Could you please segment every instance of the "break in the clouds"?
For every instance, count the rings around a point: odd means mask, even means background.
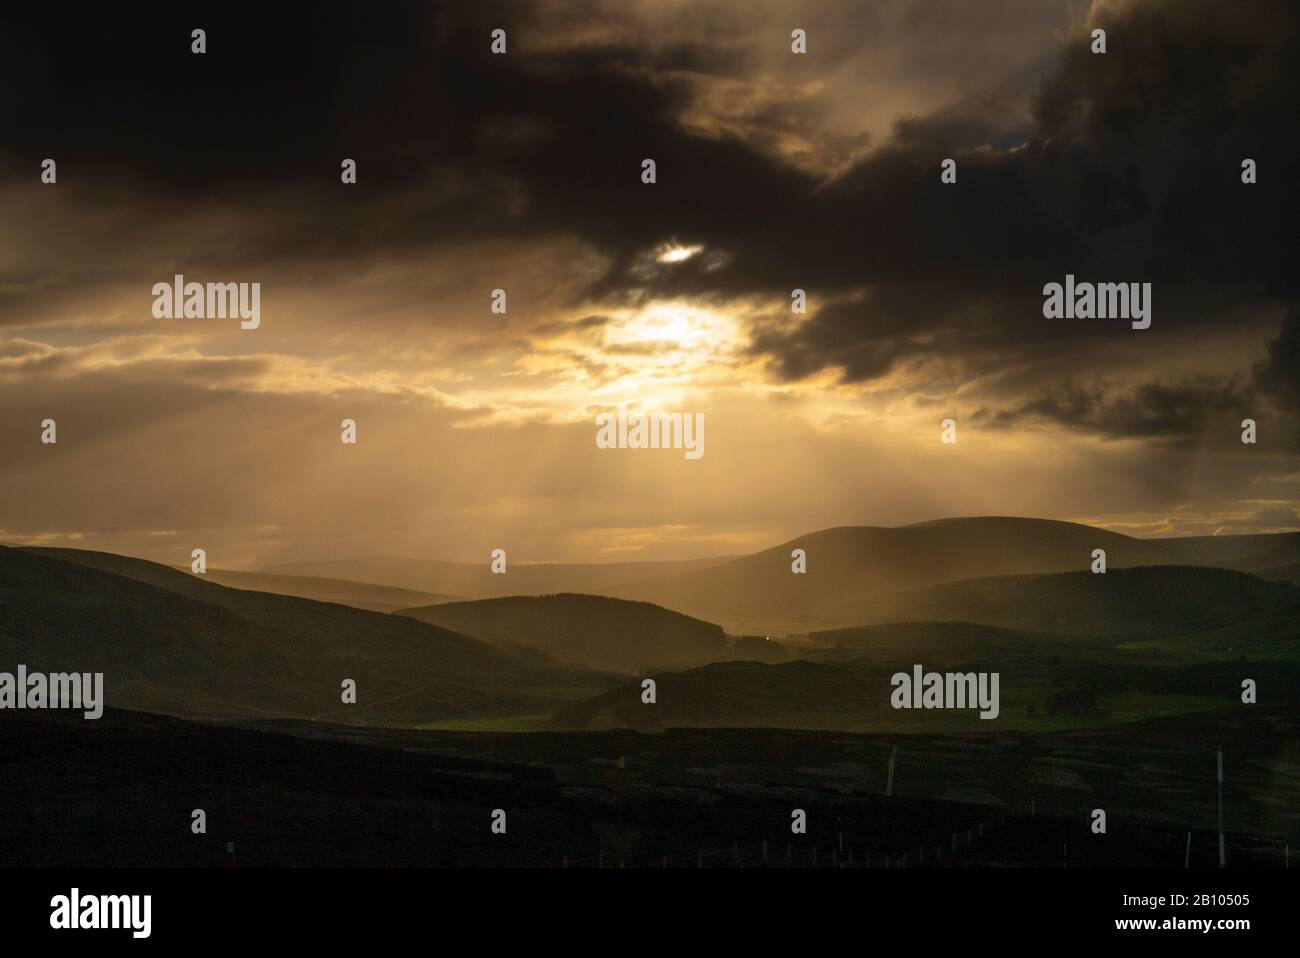
[[[1294,515],[1297,432],[1294,127],[1300,12],[1285,2],[934,3],[534,2],[373,6],[309,16],[239,4],[203,14],[155,6],[22,11],[0,41],[7,83],[0,97],[0,386],[6,466],[0,536],[17,542],[69,538],[164,556],[167,538],[208,537],[248,564],[324,551],[463,556],[508,540],[536,559],[728,552],[829,524],[907,522],[960,513],[1021,512],[1192,531]],[[710,451],[690,476],[668,463],[592,457],[589,425],[598,411],[622,405],[707,411]],[[151,317],[149,289],[172,275],[263,284],[260,329]],[[1043,318],[1042,286],[1065,277],[1153,284],[1153,326]],[[959,448],[941,462],[934,444],[939,419],[962,423]],[[45,415],[61,422],[57,459],[31,441]],[[1237,425],[1247,415],[1260,421],[1261,441],[1244,460]],[[361,424],[357,449],[340,450],[335,429],[345,415]],[[39,184],[42,158],[58,160],[58,185]],[[208,53],[190,54],[190,29],[207,29]],[[506,29],[510,52],[491,55],[489,32]],[[790,54],[792,28],[808,31],[808,54]],[[1105,28],[1109,52],[1091,54],[1088,33]],[[340,185],[342,159],[356,159],[357,185]],[[509,291],[506,314],[488,311],[494,288]],[[793,288],[808,291],[807,313],[790,313]],[[1242,159],[1257,161],[1258,183],[1241,184]],[[940,183],[942,159],[956,159],[957,183]],[[639,180],[644,157],[658,164],[653,187]]]

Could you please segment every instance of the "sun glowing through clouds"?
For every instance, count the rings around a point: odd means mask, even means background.
[[[703,251],[703,246],[699,245],[686,246],[671,244],[667,244],[658,250],[657,261],[664,264],[678,264],[686,261]]]
[[[744,338],[739,323],[726,313],[681,301],[654,302],[638,310],[616,315],[604,331],[603,348],[612,353],[638,354],[640,362],[652,365],[678,367],[684,370],[701,368],[735,352]]]

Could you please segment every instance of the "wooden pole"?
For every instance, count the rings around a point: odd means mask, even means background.
[[[1217,793],[1218,815],[1219,849],[1219,864],[1221,868],[1226,867],[1226,861],[1223,816],[1223,754],[1221,746],[1217,751]]]

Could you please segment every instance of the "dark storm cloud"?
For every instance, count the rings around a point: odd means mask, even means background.
[[[263,5],[226,5],[201,14],[163,5],[89,6],[73,17],[51,7],[24,8],[0,41],[8,81],[0,105],[0,173],[34,179],[41,157],[58,157],[61,185],[88,207],[125,196],[159,222],[193,208],[236,209],[268,227],[208,252],[208,262],[355,266],[386,253],[480,237],[523,242],[550,234],[578,236],[609,257],[611,267],[582,297],[617,305],[663,295],[786,299],[795,286],[809,290],[812,316],[801,325],[757,330],[753,347],[780,379],[797,379],[830,369],[852,384],[880,378],[908,358],[955,358],[972,371],[1071,353],[1085,382],[1098,344],[1132,336],[1130,349],[1157,349],[1136,337],[1193,336],[1228,306],[1294,300],[1296,192],[1285,176],[1297,146],[1298,85],[1292,82],[1300,9],[1288,2],[1237,5],[1198,0],[1141,3],[1102,18],[1111,52],[1094,57],[1078,32],[1039,93],[1035,124],[1013,150],[1004,126],[953,110],[900,120],[890,141],[829,182],[736,138],[687,133],[678,120],[692,93],[681,72],[728,73],[740,60],[724,41],[636,46],[627,40],[529,48],[532,33],[564,34],[557,17],[581,25],[589,5],[494,4],[380,5],[306,12]],[[1038,417],[1114,435],[1175,433],[1197,421],[1184,402],[1223,403],[1230,386],[1186,388],[1156,380],[1131,392],[1152,405],[1147,416],[1072,386],[1086,401],[1014,396],[989,422]],[[1152,282],[1156,288],[1153,332],[1042,319],[1040,288],[1070,272],[1084,279]],[[1285,361],[1293,345],[1285,332],[1255,375],[1278,403],[1297,398]],[[722,255],[648,273],[636,267],[647,250],[671,238]],[[122,279],[77,262],[52,271],[73,285]],[[344,156],[359,161],[359,186],[340,190],[337,165]],[[487,32],[499,25],[511,31],[510,54],[490,56]],[[1241,186],[1240,163],[1247,155],[1260,163],[1260,184]],[[195,25],[208,30],[209,54],[192,56],[188,36]],[[958,159],[958,186],[940,185],[939,162]],[[658,183],[647,188],[638,177],[645,156],[658,162]],[[4,315],[21,310],[22,288],[5,291]],[[849,5],[841,17],[845,37],[858,25]]]
[[[1295,297],[1294,234],[1297,195],[1284,170],[1298,143],[1294,125],[1285,120],[1300,105],[1285,64],[1297,53],[1296,8],[1273,5],[1266,11],[1205,2],[1138,6],[1127,18],[1108,23],[1111,53],[1096,57],[1076,42],[1040,97],[1039,129],[1023,148],[1011,153],[959,155],[979,142],[977,130],[915,123],[901,128],[896,142],[823,192],[828,220],[843,249],[864,252],[860,281],[898,287],[931,309],[917,309],[913,327],[932,317],[946,323],[944,301],[954,312],[984,303],[1004,306],[1006,339],[1050,344],[1059,336],[1095,336],[1086,325],[1065,332],[1041,319],[1041,284],[1066,274],[1155,283],[1158,324],[1214,321],[1214,306],[1248,298]],[[789,345],[806,360],[810,339],[842,344],[843,332],[823,336],[816,328],[792,333]],[[1240,161],[1247,156],[1271,171],[1271,181],[1245,188],[1240,182]],[[937,157],[959,157],[959,186],[937,186]],[[864,337],[881,326],[865,311],[855,320]],[[842,327],[855,321],[839,312],[812,321]],[[988,332],[998,324],[983,320],[967,324],[972,335]],[[827,363],[838,362],[839,348],[822,350]]]
[[[1207,376],[1184,381],[1141,383],[1134,387],[1096,385],[1089,387],[1068,383],[1046,390],[1044,394],[1008,409],[974,415],[974,421],[997,425],[1009,425],[1028,420],[1062,425],[1112,438],[1146,439],[1182,441],[1202,433],[1213,423],[1233,420],[1250,411],[1248,393],[1233,382],[1222,382]]]
[[[1269,345],[1266,356],[1255,365],[1252,371],[1255,385],[1260,392],[1274,400],[1278,406],[1295,414],[1300,414],[1300,311],[1292,310],[1283,321],[1278,338]]]
[[[1147,3],[1106,21],[1111,52],[1095,57],[1081,39],[1068,46],[1059,70],[1046,82],[1039,98],[1037,130],[1024,146],[1010,153],[970,152],[982,142],[979,127],[932,118],[900,125],[892,143],[817,195],[824,204],[818,218],[840,247],[818,250],[827,285],[853,276],[876,291],[858,306],[826,309],[792,331],[757,338],[756,350],[774,357],[778,374],[794,379],[831,366],[849,382],[880,377],[906,356],[949,355],[971,363],[1041,361],[1067,352],[1075,357],[1081,381],[1108,373],[1097,351],[1135,335],[1124,327],[1042,320],[1041,284],[1064,276],[1154,283],[1156,333],[1188,338],[1246,304],[1273,305],[1296,298],[1296,193],[1287,169],[1299,143],[1293,122],[1300,88],[1289,75],[1298,48],[1295,6]],[[1219,411],[1241,411],[1251,390],[1227,380],[1180,383],[1154,379],[1112,396],[1072,383],[1011,404],[985,421],[1009,425],[1032,418],[1115,437],[1189,438]],[[1295,322],[1292,318],[1255,374],[1263,390],[1285,414],[1296,408]],[[937,187],[937,156],[958,157],[960,186]],[[1253,187],[1240,184],[1241,161],[1248,156],[1272,172]],[[1166,341],[1125,342],[1134,355],[1148,349],[1156,366]],[[938,341],[914,335],[925,330],[943,334]],[[862,257],[855,272],[846,254]]]
[[[579,235],[625,265],[644,242],[670,231],[699,231],[715,217],[700,206],[716,183],[733,182],[724,204],[734,211],[758,193],[807,193],[812,182],[739,145],[685,136],[675,119],[689,92],[672,71],[720,69],[730,61],[725,50],[680,44],[648,51],[620,44],[554,52],[521,52],[531,29],[540,30],[543,16],[533,3],[428,5],[376,4],[310,14],[266,5],[225,5],[205,13],[152,4],[81,9],[23,8],[0,37],[6,82],[0,101],[0,174],[8,184],[35,182],[43,157],[58,160],[60,194],[71,194],[82,212],[125,202],[133,212],[123,243],[163,231],[188,214],[238,213],[245,226],[233,239],[216,229],[201,262],[216,266],[357,268],[386,254],[477,239],[525,241],[548,235]],[[48,266],[64,287],[78,288],[118,278],[83,261]],[[649,152],[666,167],[659,199],[639,186],[640,161]],[[500,58],[489,54],[489,31],[498,25],[511,30],[512,53]],[[358,161],[357,188],[339,189],[339,165],[344,156]],[[208,53],[190,53],[190,31],[198,25],[207,30]],[[6,290],[5,316],[20,312],[22,288]],[[159,265],[183,270],[198,254]]]

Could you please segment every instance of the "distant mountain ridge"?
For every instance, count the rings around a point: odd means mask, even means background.
[[[259,569],[259,573],[336,578],[476,599],[528,594],[611,594],[609,590],[646,579],[700,570],[733,560],[734,555],[682,561],[593,563],[579,564],[510,562],[506,574],[492,574],[487,555],[481,563],[471,563],[382,556],[356,559],[319,560],[273,565]]]
[[[395,614],[222,585],[207,578],[140,559],[79,549],[0,549],[0,660],[42,671],[105,671],[108,706],[207,718],[308,718],[332,722],[401,726],[524,720],[532,728],[738,724],[851,729],[884,727],[896,719],[877,694],[888,685],[888,663],[988,662],[1003,673],[1019,719],[1031,723],[1059,698],[1047,661],[1101,655],[1100,689],[1113,697],[1107,707],[1122,714],[1122,693],[1167,693],[1148,672],[1172,651],[1189,670],[1175,687],[1214,699],[1240,682],[1228,666],[1246,654],[1278,660],[1253,667],[1279,688],[1290,682],[1291,641],[1300,631],[1300,587],[1231,569],[1182,565],[1110,566],[1103,575],[1077,568],[1062,572],[981,576],[892,591],[854,590],[835,573],[818,582],[816,561],[884,562],[874,548],[853,557],[866,538],[850,530],[830,539],[810,537],[808,575],[794,576],[783,560],[781,573],[817,600],[805,614],[833,628],[792,633],[782,648],[758,633],[739,640],[714,623],[644,601],[576,594],[506,597],[420,606]],[[1188,559],[1219,547],[1235,561],[1278,569],[1291,537],[1249,537],[1255,542],[1199,542],[1183,548]],[[1036,561],[1050,565],[1062,540],[1067,553],[1099,540],[1085,527],[1031,527],[1014,529],[1037,542]],[[717,604],[748,600],[771,609],[769,568],[754,565]],[[941,568],[904,569],[891,583],[980,565],[990,545],[975,535],[966,539],[967,556],[946,556]],[[646,713],[628,673],[661,674],[659,709]],[[1146,664],[1130,675],[1113,656],[1120,643],[1149,648],[1124,660]],[[1067,692],[1086,704],[1087,686],[1067,664]],[[344,678],[358,683],[358,704],[345,707],[338,692]],[[926,559],[935,547],[929,531],[909,561]],[[736,575],[735,561],[696,572]],[[1125,536],[1099,547],[1124,556]],[[1188,701],[1165,697],[1163,709],[1188,708]],[[944,527],[940,545],[955,534]]]
[[[1109,569],[1161,565],[1189,565],[1255,571],[1300,561],[1300,534],[1143,540],[1079,524],[1046,520],[990,517],[945,520],[895,528],[845,527],[821,531],[692,575],[640,583],[623,593],[722,624],[730,631],[789,631],[857,625],[880,620],[882,596],[959,581],[1009,575],[1038,575],[1089,570],[1093,549],[1104,549]],[[802,548],[808,557],[806,574],[791,573],[791,551]]]
[[[343,604],[372,611],[390,612],[409,607],[461,600],[463,596],[445,595],[395,587],[328,578],[240,571],[209,568],[203,575],[208,581],[238,589],[264,592]],[[189,572],[187,566],[178,571]]]
[[[618,563],[607,565],[511,565],[506,575],[491,575],[486,562],[470,564],[388,559],[303,563],[266,570],[326,575],[477,598],[573,592],[648,602],[702,620],[719,623],[729,634],[774,634],[859,625],[876,620],[881,596],[959,581],[1008,575],[1037,575],[1089,570],[1093,549],[1105,549],[1108,569],[1165,565],[1213,567],[1253,573],[1274,570],[1277,578],[1286,578],[1300,560],[1300,533],[1181,538],[1141,539],[1077,523],[1018,517],[950,518],[900,527],[838,527],[810,533],[750,555],[677,563]],[[807,553],[807,573],[791,573],[791,552],[798,547]]]

